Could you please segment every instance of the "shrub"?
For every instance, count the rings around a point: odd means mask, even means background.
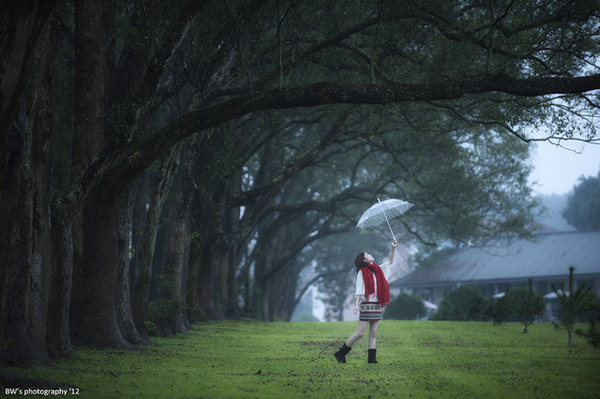
[[[157,300],[149,302],[148,311],[149,316],[159,318],[164,317],[174,317],[180,312],[185,310],[184,304],[182,300],[178,298],[174,299],[168,299],[160,298]]]
[[[157,326],[151,321],[146,321],[145,323],[148,333],[149,336],[158,336],[157,330]]]
[[[482,293],[469,286],[462,286],[447,294],[440,304],[437,312],[433,315],[432,320],[480,321],[485,319],[487,311],[487,302]]]
[[[426,309],[422,299],[415,295],[410,295],[405,293],[401,293],[386,306],[383,315],[383,319],[406,320],[412,320],[417,319],[419,315],[424,317],[426,314]]]
[[[509,290],[508,288],[505,295],[499,298],[491,298],[489,299],[487,315],[493,320],[494,325],[500,324],[504,322],[514,313],[515,309],[514,298],[508,294]]]

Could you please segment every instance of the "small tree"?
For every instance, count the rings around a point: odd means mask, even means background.
[[[554,284],[552,286],[553,291],[555,292],[563,309],[562,316],[560,322],[567,329],[568,335],[568,345],[573,346],[573,339],[572,335],[574,326],[578,319],[583,316],[588,309],[594,298],[593,292],[591,287],[587,287],[584,283],[575,290],[573,288],[573,278],[575,267],[570,265],[569,270],[569,287],[568,292],[565,292],[564,287],[564,283],[560,283],[560,293],[556,288]],[[554,325],[558,327],[557,323]]]
[[[410,295],[406,293],[401,293],[386,306],[383,316],[384,319],[407,320],[415,320],[419,315],[424,316],[426,313],[426,309],[422,299],[415,295]]]
[[[518,318],[525,326],[523,333],[528,333],[528,326],[534,322],[536,318],[542,315],[545,308],[545,302],[543,297],[533,290],[532,285],[532,280],[529,278],[528,285],[529,283],[529,288],[522,287],[511,295],[515,300],[514,311]]]
[[[575,333],[586,338],[589,344],[595,349],[600,349],[600,300],[596,297],[594,301],[590,305],[589,310],[595,313],[593,316],[589,318],[589,326],[587,331],[580,329],[576,329]]]
[[[507,289],[504,296],[497,298],[491,298],[489,299],[487,315],[493,320],[493,325],[501,324],[507,320],[514,312],[515,308],[515,301],[513,296],[509,295],[509,289]]]

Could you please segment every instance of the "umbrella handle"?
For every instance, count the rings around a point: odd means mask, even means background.
[[[396,239],[396,238],[390,224],[388,219],[386,215],[386,221],[391,232],[394,240]]]
[[[387,223],[392,235],[394,240],[396,239],[395,235],[392,229],[388,219],[387,217],[387,213],[385,212],[383,212]],[[377,198],[379,203],[380,202],[381,202],[379,198]],[[388,204],[383,204],[386,205]],[[387,205],[386,208],[387,210]]]

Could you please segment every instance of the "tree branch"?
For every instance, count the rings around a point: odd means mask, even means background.
[[[109,170],[104,173],[102,190],[105,201],[116,200],[117,193],[134,177],[148,166],[166,150],[179,141],[197,132],[202,132],[228,121],[259,110],[308,107],[329,104],[386,104],[402,102],[458,99],[470,94],[477,94],[496,91],[517,96],[535,97],[551,94],[579,94],[600,89],[600,74],[571,78],[546,78],[516,79],[503,74],[478,76],[460,81],[431,84],[358,85],[354,84],[320,83],[281,90],[273,90],[249,93],[215,105],[185,113],[130,150],[121,159],[117,158]],[[106,155],[122,151],[117,138],[108,143],[103,151]],[[106,163],[99,160],[92,167],[107,167]],[[97,175],[101,170],[89,170],[88,175]]]

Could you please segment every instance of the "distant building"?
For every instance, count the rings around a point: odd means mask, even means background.
[[[569,266],[575,266],[574,277],[576,287],[583,283],[594,288],[596,295],[600,296],[600,232],[564,232],[540,234],[533,240],[520,239],[510,242],[505,239],[499,239],[485,248],[471,247],[460,250],[444,259],[434,266],[421,268],[390,283],[390,288],[418,295],[425,300],[439,305],[445,294],[462,285],[472,286],[488,297],[502,294],[508,288],[528,284],[528,278],[532,279],[533,287],[539,294],[547,297],[547,310],[545,319],[551,319],[556,311],[557,301],[551,287],[553,283],[559,290],[561,281],[568,290]]]

